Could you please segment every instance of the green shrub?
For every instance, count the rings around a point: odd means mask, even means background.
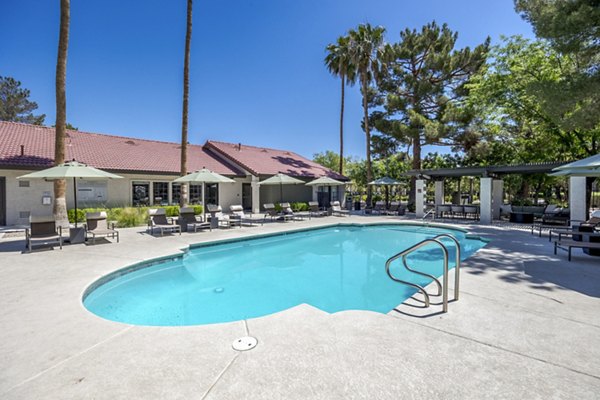
[[[193,205],[195,206],[191,206],[194,210],[195,215],[199,215],[203,213],[203,209],[202,205]]]
[[[164,208],[167,215],[170,217],[179,215],[179,206],[157,206],[155,207],[126,207],[104,208],[86,208],[77,210],[77,221],[82,223],[86,221],[86,213],[97,212],[103,211],[107,213],[107,219],[110,221],[115,221],[118,227],[132,227],[144,225],[147,223],[148,215],[148,210],[151,208]],[[68,214],[69,222],[74,223],[75,221],[75,209],[69,209]],[[193,208],[195,215],[202,214],[203,208],[201,205],[190,206]]]
[[[291,207],[294,212],[297,212],[308,211],[310,208],[308,204],[309,203],[299,202],[294,202],[296,203],[291,203]]]

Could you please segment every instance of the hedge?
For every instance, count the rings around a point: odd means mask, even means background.
[[[164,208],[168,217],[177,216],[179,215],[179,206],[157,206],[155,207],[128,207],[106,208],[86,208],[77,210],[77,222],[85,222],[85,217],[86,213],[106,211],[107,215],[107,219],[110,221],[115,221],[118,227],[131,227],[145,225],[148,219],[148,210],[152,208]],[[68,218],[71,223],[75,222],[75,210],[71,208],[68,212]],[[201,214],[203,210],[201,205],[196,205],[194,206],[189,206],[193,208],[196,215]]]

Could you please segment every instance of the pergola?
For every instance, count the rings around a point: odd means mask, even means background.
[[[566,162],[545,162],[543,163],[535,163],[511,165],[447,168],[407,171],[407,175],[417,177],[416,186],[416,217],[423,217],[425,212],[425,179],[431,179],[435,181],[435,204],[443,204],[444,194],[444,179],[468,176],[480,177],[480,221],[484,223],[491,223],[493,219],[500,219],[500,207],[503,201],[504,184],[502,177],[509,174],[529,174],[550,173],[553,169],[566,164]],[[569,183],[569,207],[571,211],[571,219],[585,220],[586,215],[585,204],[585,177],[571,175]]]

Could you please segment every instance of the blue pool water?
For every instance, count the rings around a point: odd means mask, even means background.
[[[414,289],[390,280],[385,271],[385,262],[389,257],[422,240],[443,233],[451,233],[461,242],[462,260],[467,258],[486,244],[480,240],[467,238],[462,231],[411,225],[342,225],[334,227],[317,229],[214,245],[194,247],[182,256],[124,273],[118,273],[87,293],[84,298],[84,305],[92,312],[106,319],[140,325],[171,326],[194,325],[233,321],[262,316],[305,303],[330,313],[354,309],[387,313],[414,293]],[[409,264],[436,276],[442,275],[442,250],[434,245],[429,245],[408,256]],[[421,285],[429,284],[428,278],[404,271],[399,260],[392,267],[393,274]],[[453,242],[446,240],[450,253],[450,267],[454,267],[455,247]]]

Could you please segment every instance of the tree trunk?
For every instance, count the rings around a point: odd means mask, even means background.
[[[367,78],[364,72],[361,77],[362,84],[363,88],[363,99],[364,119],[364,123],[366,138],[366,152],[367,174],[367,206],[372,206],[372,188],[369,184],[373,179],[372,174],[371,155],[371,151],[370,147],[371,141],[370,131],[368,117],[368,110],[367,93],[368,89]]]
[[[340,150],[339,171],[340,175],[343,175],[344,154],[343,131],[344,106],[345,96],[345,75],[341,73],[341,101],[340,124]]]
[[[420,135],[417,133],[413,138],[413,149],[412,170],[421,170],[421,150]],[[412,176],[410,181],[409,204],[413,204],[416,200],[416,183],[417,177]]]
[[[55,134],[55,157],[54,164],[57,165],[65,162],[65,147],[64,142],[66,131],[66,73],[67,55],[69,35],[70,13],[70,0],[61,0],[61,8],[59,42],[56,71],[56,111]],[[55,199],[53,209],[54,218],[58,225],[68,228],[68,219],[66,199],[66,180],[58,180],[54,182],[54,195]]]
[[[183,103],[182,120],[181,147],[181,164],[180,173],[182,177],[187,174],[187,154],[188,132],[188,118],[189,96],[189,75],[190,53],[192,26],[192,12],[193,0],[188,0],[187,5],[187,23],[185,44],[184,67]],[[180,202],[180,206],[183,207],[188,204],[188,185],[184,183],[181,185]]]

